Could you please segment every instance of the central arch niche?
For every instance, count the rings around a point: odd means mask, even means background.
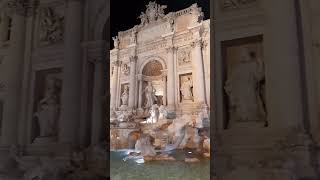
[[[159,61],[155,60],[151,60],[153,61],[148,62],[144,67],[142,71],[142,74],[146,76],[160,76],[162,75],[162,71],[163,69],[162,65]]]
[[[155,94],[157,98],[157,103],[158,105],[162,105],[164,104],[165,94],[165,81],[163,81],[163,69],[164,71],[163,65],[160,61],[156,59],[152,59],[144,65],[141,74],[142,72],[142,82],[141,80],[142,86],[142,104],[141,104],[143,108],[145,106],[146,100],[145,95],[143,90],[144,90],[148,83],[149,82],[151,82],[155,90]]]

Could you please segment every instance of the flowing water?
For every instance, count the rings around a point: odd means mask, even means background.
[[[195,163],[185,163],[184,160],[185,157],[197,157],[194,152],[188,151],[177,150],[173,151],[170,155],[175,157],[176,161],[158,161],[146,162],[141,158],[128,159],[125,161],[123,160],[127,155],[129,151],[127,150],[120,150],[116,151],[111,151],[110,160],[110,170],[111,180],[210,180],[210,160],[208,159],[199,158],[201,162]]]

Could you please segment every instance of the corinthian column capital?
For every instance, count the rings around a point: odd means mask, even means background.
[[[9,0],[6,5],[7,5],[8,9],[10,13],[17,14],[22,16],[26,16],[31,13],[34,7],[34,6],[29,3],[25,0]]]
[[[196,39],[196,40],[192,42],[191,47],[192,45],[192,48],[198,47],[202,47],[204,43],[203,42],[201,39]]]
[[[166,49],[167,53],[172,52],[173,52],[178,49],[176,48],[178,47],[173,46],[170,46],[166,47]]]
[[[130,58],[129,58],[131,63],[136,63],[137,59],[137,56],[130,56]]]

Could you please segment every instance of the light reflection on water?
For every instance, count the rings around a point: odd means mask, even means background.
[[[198,163],[186,163],[183,161],[185,157],[189,157],[193,156],[193,153],[186,152],[182,151],[175,151],[170,154],[175,157],[178,161],[159,161],[147,162],[143,163],[143,159],[128,159],[125,161],[123,160],[127,155],[129,151],[127,150],[120,151],[111,151],[110,160],[110,166],[111,180],[210,180],[210,163],[209,159],[203,159]]]

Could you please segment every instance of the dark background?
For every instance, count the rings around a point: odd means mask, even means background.
[[[112,0],[110,6],[111,4],[111,10],[110,14],[111,20],[111,37],[117,36],[118,32],[127,30],[134,27],[136,25],[140,24],[140,19],[138,19],[141,13],[146,11],[146,6],[151,0],[130,0],[128,1]],[[210,19],[210,0],[157,0],[156,3],[163,5],[167,5],[167,8],[165,9],[165,13],[178,11],[191,6],[192,4],[197,3],[199,7],[201,7],[205,17],[204,19]],[[111,41],[111,49],[113,48],[113,44]]]

